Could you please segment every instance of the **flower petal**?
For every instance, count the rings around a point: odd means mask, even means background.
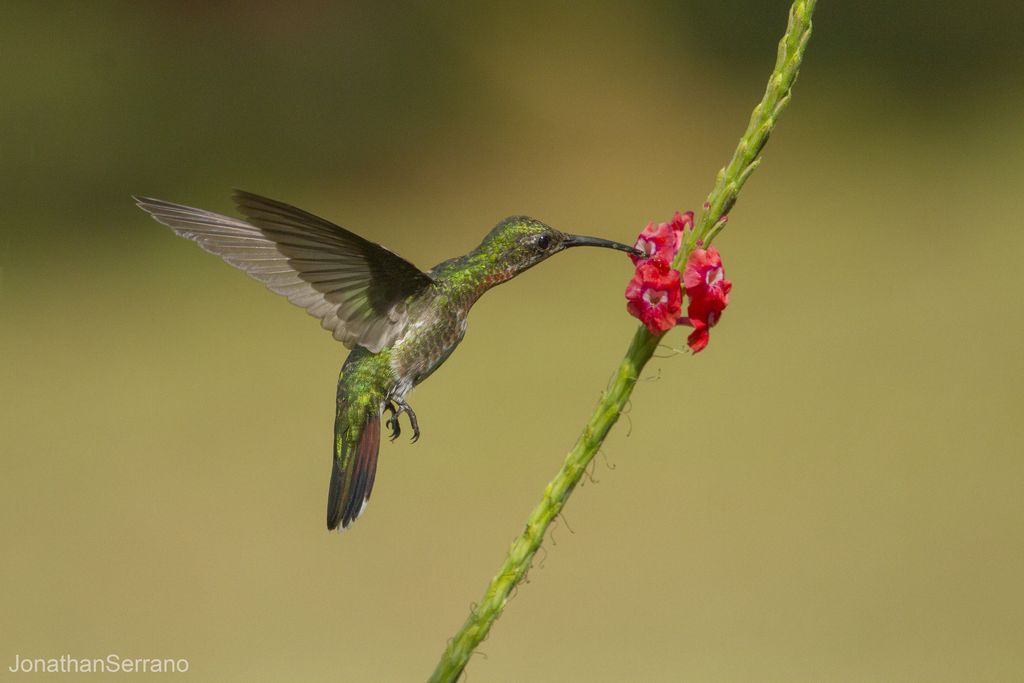
[[[687,342],[689,347],[694,354],[698,353],[706,347],[709,341],[709,331],[707,326],[702,324],[695,324],[695,329],[688,337]]]

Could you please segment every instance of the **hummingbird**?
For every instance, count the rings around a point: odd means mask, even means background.
[[[603,247],[643,256],[636,248],[605,239],[563,233],[536,219],[516,215],[500,221],[473,250],[423,271],[393,252],[327,220],[290,205],[237,189],[232,196],[243,220],[154,198],[133,197],[139,207],[159,222],[257,280],[305,310],[350,351],[341,368],[337,388],[332,466],[327,505],[327,529],[342,531],[363,513],[373,488],[380,444],[382,417],[393,442],[400,434],[399,416],[407,414],[415,442],[421,435],[416,415],[406,399],[411,389],[431,375],[451,354],[466,334],[468,311],[483,293],[567,248],[581,246]]]

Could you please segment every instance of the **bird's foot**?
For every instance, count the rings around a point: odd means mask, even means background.
[[[414,443],[420,438],[420,432],[416,415],[410,406],[403,400],[389,400],[385,406],[385,410],[390,410],[392,414],[390,418],[387,419],[386,424],[391,430],[390,440],[394,441],[400,435],[401,431],[399,423],[399,416],[404,413],[408,415],[413,432],[412,442]]]
[[[418,424],[417,418],[415,413],[409,405],[403,402],[401,406],[404,411],[408,414],[411,426],[413,430],[413,436],[410,442],[415,443],[420,438],[420,430]]]
[[[391,442],[395,440],[400,436],[401,430],[398,418],[400,413],[399,409],[392,401],[388,400],[383,409],[391,412],[391,416],[386,420],[385,424],[391,431],[390,437]]]

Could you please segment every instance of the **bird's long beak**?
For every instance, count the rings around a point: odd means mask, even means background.
[[[639,250],[627,245],[609,240],[594,237],[575,235],[568,235],[563,244],[566,248],[580,246],[589,246],[609,248],[623,251],[636,256],[644,256],[644,253]]]

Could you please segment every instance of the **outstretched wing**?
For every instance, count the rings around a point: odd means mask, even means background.
[[[407,261],[384,248],[321,218],[286,204],[246,192],[236,191],[233,198],[248,221],[156,199],[135,197],[138,206],[181,236],[197,242],[202,248],[219,256],[320,319],[323,327],[349,348],[360,345],[375,353],[389,345],[404,332],[408,322],[407,300],[432,284],[432,279]]]

